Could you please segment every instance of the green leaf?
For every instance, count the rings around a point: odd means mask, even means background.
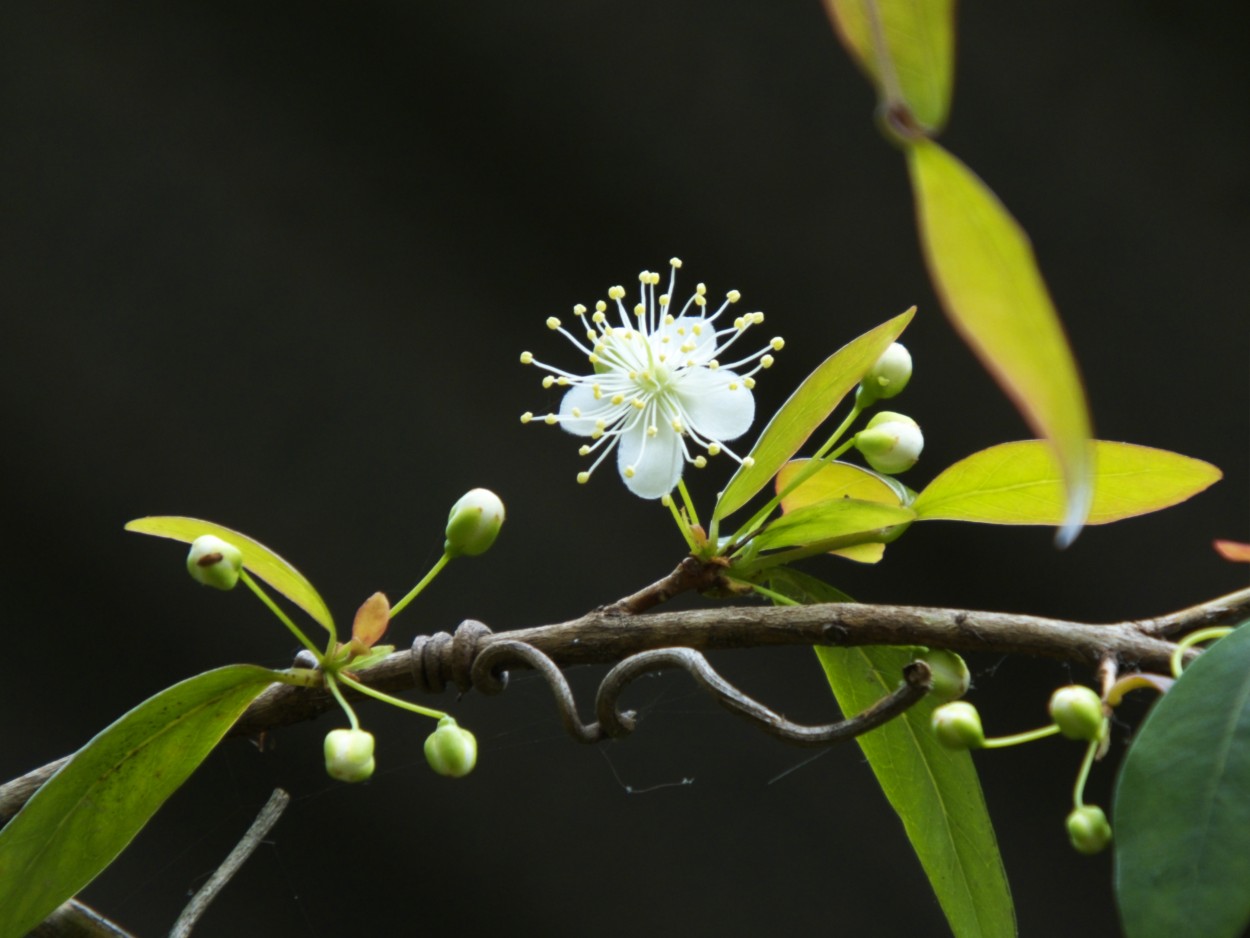
[[[273,681],[273,672],[254,666],[234,665],[207,672],[170,687],[145,701],[96,736],[36,792],[26,805],[0,832],[0,938],[20,938],[107,867],[165,801],[199,765],[251,701]]]
[[[1127,938],[1161,938],[1187,934],[1209,938],[1236,938],[1250,925],[1250,735],[1250,629],[1244,625],[1214,645],[1189,666],[1169,692],[1159,700],[1138,731],[1123,764],[1115,793],[1113,819],[1116,839],[1115,887],[1122,920]]]
[[[849,391],[855,388],[888,347],[902,332],[915,313],[915,306],[852,341],[829,357],[807,377],[769,422],[749,455],[750,459],[740,466],[719,498],[713,514],[713,522],[722,519],[740,508],[764,487],[786,461],[792,457],[808,438],[829,416]]]
[[[833,461],[821,468],[781,500],[782,512],[789,512],[818,502],[836,498],[847,497],[893,505],[903,504],[903,497],[895,486],[902,487],[897,481],[884,478],[871,471],[848,463]],[[884,555],[885,541],[866,541],[828,551],[855,562],[870,564],[879,562]],[[777,474],[775,488],[779,494],[787,489],[796,476],[808,466],[810,460],[800,459],[787,462]]]
[[[1015,912],[994,833],[970,753],[948,749],[938,742],[928,723],[938,702],[929,698],[908,710],[904,715],[857,739],[890,803],[899,816],[956,938],[1002,938],[1016,934]],[[842,712],[856,714],[896,688],[905,665],[916,658],[916,648],[867,646],[854,648],[820,647],[815,649]],[[811,577],[787,569],[785,577],[769,580],[772,587],[806,603],[844,601],[844,594]]]
[[[914,141],[908,148],[908,162],[915,193],[920,234],[930,273],[949,318],[1036,432],[1052,446],[1061,466],[1067,505],[1058,542],[1067,544],[1076,536],[1086,517],[1090,498],[1090,425],[1083,387],[1057,313],[1042,278],[1026,233],[983,182],[957,159],[931,141]]]
[[[918,124],[931,133],[943,127],[948,114],[952,90],[955,37],[954,22],[954,0],[876,0],[875,5],[880,18],[881,30],[901,97]],[[875,87],[884,104],[888,104],[889,91],[884,84],[882,65],[878,57],[870,6],[873,0],[825,0],[825,5],[841,41]]]
[[[1035,440],[999,444],[966,457],[943,471],[917,496],[913,506],[919,520],[954,520],[993,524],[1050,525],[1061,523],[1064,509],[1064,490],[1060,471],[1052,451],[1044,442]],[[1092,500],[1087,524],[1103,524],[1159,510],[1185,501],[1222,477],[1220,470],[1208,463],[1168,451],[1126,443],[1094,441],[1093,450]]]
[[[848,498],[835,498],[799,508],[774,520],[751,541],[756,551],[762,551],[786,547],[814,545],[826,541],[871,533],[880,533],[893,526],[910,523],[915,517],[910,508]]]
[[[212,522],[181,516],[151,516],[134,520],[125,525],[126,530],[190,543],[203,534],[212,534],[238,547],[243,552],[243,566],[249,571],[304,610],[319,624],[333,633],[333,620],[327,605],[308,580],[292,565],[269,548],[244,534]]]

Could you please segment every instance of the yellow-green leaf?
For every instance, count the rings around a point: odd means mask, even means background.
[[[1064,513],[1062,473],[1051,449],[1040,440],[1002,443],[967,457],[944,470],[917,497],[912,506],[920,520],[955,520],[994,524],[1051,525],[1059,523]],[[1208,463],[1168,451],[1126,443],[1095,441],[1092,447],[1094,468],[1092,480],[1093,496],[1087,523],[1102,524],[1170,507],[1188,499],[1221,478],[1220,470]]]
[[[887,481],[870,471],[854,465],[835,461],[824,466],[781,499],[782,512],[788,512],[830,499],[847,498],[896,506],[903,504],[899,494]],[[829,551],[834,554],[856,562],[870,564],[879,562],[883,557],[885,546],[883,542],[865,542]],[[775,486],[778,493],[784,492],[809,462],[806,458],[789,462],[777,474]]]
[[[1037,434],[1054,448],[1063,476],[1067,500],[1059,542],[1068,543],[1078,533],[1090,506],[1090,422],[1081,380],[1057,314],[1024,231],[985,184],[963,164],[935,143],[919,140],[908,147],[908,162],[916,199],[919,230],[930,273],[949,317]]]
[[[875,8],[890,62],[884,63],[897,79],[897,92],[917,122],[930,133],[939,130],[946,122],[952,91],[955,38],[954,25],[954,0],[824,0],[827,11],[842,42],[872,83],[883,101],[890,97],[886,74],[877,51],[873,14]]]
[[[0,938],[19,938],[94,879],[119,854],[158,809],[204,759],[249,704],[273,681],[273,672],[249,665],[233,665],[207,672],[174,685],[141,703],[93,738],[35,793],[22,809],[0,832]]]
[[[755,549],[760,551],[790,547],[814,546],[827,541],[845,540],[858,535],[881,535],[886,529],[910,523],[914,518],[914,513],[905,507],[847,498],[837,498],[811,504],[787,513],[773,521],[751,541]],[[831,542],[827,549],[843,546]]]
[[[215,535],[239,548],[243,554],[243,567],[304,610],[320,625],[333,633],[333,621],[328,607],[308,580],[293,566],[269,548],[244,534],[212,522],[181,516],[151,516],[130,521],[125,527],[129,531],[157,536],[188,543],[205,534]]]
[[[915,313],[914,307],[852,341],[829,357],[808,376],[769,422],[746,460],[740,466],[719,498],[713,514],[713,521],[718,521],[739,509],[767,484],[786,461],[792,457],[819,425],[825,421],[849,391],[855,388],[892,342],[900,335]]]

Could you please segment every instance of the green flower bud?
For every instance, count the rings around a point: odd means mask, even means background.
[[[970,686],[970,675],[966,664],[960,655],[945,649],[936,649],[928,652],[923,656],[924,661],[928,664],[932,673],[931,693],[937,699],[945,701],[953,701],[965,695]]]
[[[372,734],[358,729],[336,729],[330,731],[325,738],[324,749],[327,773],[334,779],[346,782],[358,782],[366,780],[371,777],[375,769],[374,750],[374,738]]]
[[[213,535],[202,535],[193,541],[186,562],[188,571],[192,577],[201,584],[224,590],[231,590],[237,584],[242,566],[242,553],[237,547]]]
[[[428,764],[437,774],[458,778],[469,774],[476,764],[477,750],[476,739],[471,732],[460,727],[452,717],[445,717],[440,720],[437,729],[425,740],[424,749]]]
[[[972,704],[962,701],[957,701],[942,705],[934,710],[931,717],[931,725],[940,742],[952,749],[967,749],[980,748],[984,745],[985,739],[978,711]]]
[[[915,421],[904,415],[891,412],[880,412],[871,419],[864,430],[855,436],[855,446],[875,471],[889,475],[900,473],[915,465],[923,448],[923,436]]]
[[[902,344],[896,342],[891,344],[868,373],[863,378],[857,393],[857,403],[862,407],[867,407],[878,400],[893,398],[904,390],[912,374],[912,359],[909,352]]]
[[[475,556],[483,553],[490,548],[496,539],[505,517],[504,506],[499,497],[491,491],[483,488],[475,488],[460,498],[451,509],[446,532],[445,551],[452,556]]]
[[[1101,738],[1104,732],[1105,718],[1102,702],[1097,693],[1087,687],[1079,685],[1070,685],[1058,689],[1052,695],[1049,702],[1050,715],[1065,737],[1076,740],[1093,741]]]
[[[1099,853],[1111,843],[1113,835],[1112,829],[1101,808],[1093,805],[1086,805],[1071,811],[1066,820],[1066,825],[1071,844],[1080,853],[1090,855]]]

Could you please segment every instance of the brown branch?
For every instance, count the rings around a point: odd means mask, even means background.
[[[443,645],[446,660],[463,651],[470,658],[497,641],[524,642],[538,649],[560,666],[614,663],[639,652],[658,648],[683,647],[706,651],[789,645],[920,645],[957,651],[1049,657],[1094,667],[1109,659],[1134,668],[1166,671],[1174,645],[1167,638],[1213,624],[1228,624],[1250,616],[1250,588],[1156,619],[1098,625],[1007,613],[919,607],[835,603],[781,607],[743,606],[641,615],[613,611],[647,594],[655,598],[689,575],[680,568],[662,581],[613,605],[567,622],[500,633],[475,632],[472,647],[460,648],[449,638]],[[313,718],[336,706],[325,691],[275,684],[258,697],[231,730],[231,735],[248,735]],[[395,694],[420,687],[430,663],[416,662],[413,650],[398,651],[357,676],[374,688]],[[60,765],[58,761],[0,786],[0,821],[9,818]],[[433,661],[450,675],[453,663],[442,659]]]

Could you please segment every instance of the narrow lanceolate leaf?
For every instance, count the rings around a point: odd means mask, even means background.
[[[940,130],[947,118],[952,91],[955,37],[954,22],[954,0],[824,0],[827,11],[842,42],[875,87],[884,104],[892,94],[887,84],[891,70],[897,82],[896,91],[918,124],[931,133]],[[889,58],[888,64],[881,61],[874,15]]]
[[[170,687],[139,705],[95,737],[35,793],[28,803],[0,832],[0,938],[20,938],[104,870],[208,754],[251,701],[272,682],[272,671],[238,664],[207,672]]]
[[[845,396],[858,385],[862,378],[909,323],[915,311],[914,307],[855,339],[829,357],[807,377],[770,421],[749,455],[750,459],[741,465],[719,498],[713,514],[714,521],[724,518],[740,508],[767,484],[786,461],[792,457],[809,437],[832,413]]]
[[[915,196],[920,234],[930,273],[950,319],[1038,435],[1046,439],[1056,453],[1064,481],[1066,505],[1059,540],[1062,545],[1072,541],[1087,516],[1091,496],[1090,425],[1087,406],[1077,367],[1025,232],[986,185],[965,166],[934,142],[916,141],[906,149]]]
[[[1117,783],[1113,817],[1116,846],[1115,887],[1122,921],[1127,938],[1173,938],[1180,935],[1231,938],[1242,935],[1250,922],[1250,737],[1250,628],[1245,625],[1215,644],[1186,669],[1171,690],[1155,706],[1135,736]]]
[[[827,501],[814,503],[787,513],[772,522],[751,541],[757,551],[772,550],[786,547],[807,546],[854,536],[883,532],[888,528],[908,523],[916,517],[910,509],[900,506],[848,498],[835,498]]]
[[[995,524],[1050,525],[1060,524],[1064,511],[1064,486],[1059,466],[1051,448],[1037,440],[999,444],[965,458],[940,473],[917,497],[912,507],[920,520],[943,519]],[[1168,451],[1126,443],[1095,441],[1093,445],[1093,494],[1087,524],[1102,524],[1159,510],[1183,502],[1222,478],[1220,470],[1208,463]]]
[[[928,723],[937,702],[926,699],[889,723],[857,739],[892,807],[898,814],[956,938],[1005,938],[1016,934],[1015,912],[1006,876],[973,762],[968,752],[948,749],[938,742]],[[915,658],[915,649],[870,646],[851,648],[818,647],[816,651],[841,710],[848,714],[859,712],[896,688],[905,665]],[[845,601],[842,593],[794,570],[786,570],[784,578],[771,579],[770,586],[804,602]]]
[[[243,552],[243,566],[249,571],[304,610],[319,624],[333,632],[333,620],[328,607],[311,584],[295,567],[269,548],[244,534],[212,522],[181,516],[151,516],[134,520],[125,525],[126,530],[190,543],[202,535],[212,534],[238,547]]]

